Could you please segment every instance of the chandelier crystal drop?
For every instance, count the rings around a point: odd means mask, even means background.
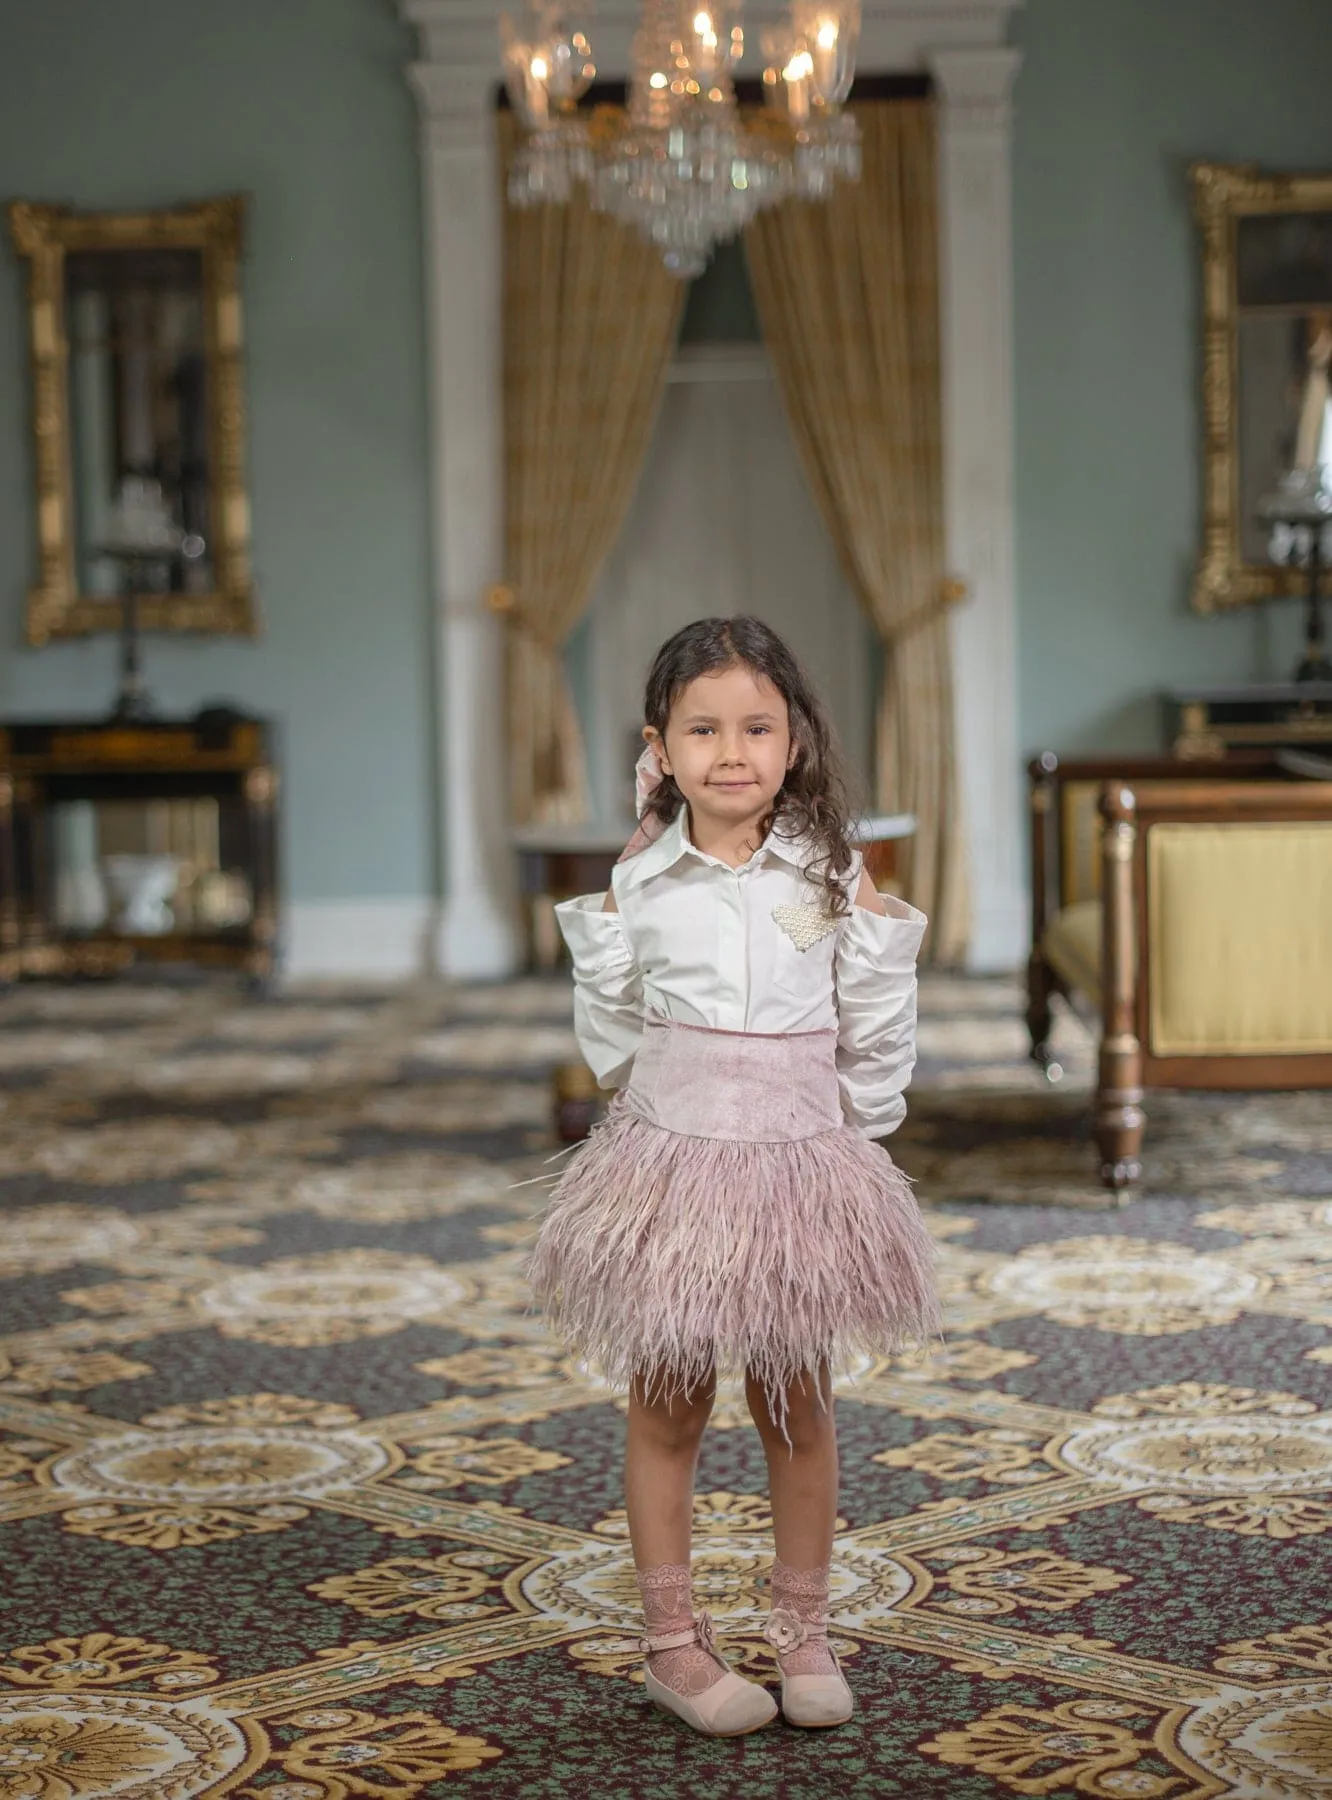
[[[500,25],[509,100],[527,132],[510,172],[510,199],[519,206],[567,202],[577,182],[585,184],[593,204],[635,228],[661,252],[666,268],[685,280],[701,274],[714,247],[739,233],[761,209],[790,197],[825,200],[838,178],[856,180],[860,171],[859,135],[853,119],[842,110],[853,82],[861,0],[792,0],[789,23],[763,34],[765,108],[751,117],[741,116],[732,75],[744,48],[740,0],[644,0],[633,44],[627,109],[613,127],[596,113],[590,122],[576,107],[596,74],[588,35],[561,0],[529,0],[521,23],[506,15]]]
[[[526,132],[510,172],[510,196],[515,205],[562,204],[570,200],[575,182],[591,180],[593,169],[590,138],[584,121],[576,113],[577,101],[596,77],[588,40],[580,30],[567,28],[564,19],[550,8],[532,8],[522,25],[505,14],[499,23],[506,89]]]

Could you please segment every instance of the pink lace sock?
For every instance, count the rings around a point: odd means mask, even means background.
[[[826,1639],[829,1593],[829,1564],[801,1572],[775,1559],[771,1575],[771,1613],[765,1634],[778,1652],[778,1662],[783,1675],[834,1675],[838,1669]]]
[[[694,1624],[690,1569],[688,1564],[668,1564],[637,1571],[637,1579],[643,1604],[647,1633],[652,1638],[690,1630]],[[648,1665],[653,1675],[672,1691],[692,1698],[706,1691],[727,1672],[727,1666],[697,1641],[679,1648],[648,1653]]]

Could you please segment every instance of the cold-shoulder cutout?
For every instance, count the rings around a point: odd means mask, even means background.
[[[875,886],[869,872],[862,867],[858,886],[854,899],[854,904],[861,909],[880,916],[887,916],[887,908],[882,897]]]

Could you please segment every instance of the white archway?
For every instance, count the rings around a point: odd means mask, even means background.
[[[500,218],[494,95],[499,76],[496,22],[503,0],[399,0],[400,13],[419,30],[420,55],[409,73],[420,103],[430,346],[437,700],[445,868],[434,942],[438,967],[458,979],[502,975],[516,967],[518,952],[512,869],[504,834],[500,627],[483,603],[486,590],[502,575],[502,462],[500,364]],[[1026,911],[1018,755],[1012,415],[1011,92],[1021,53],[1005,45],[1009,15],[1020,0],[865,0],[859,65],[867,72],[928,72],[940,104],[940,187],[946,540],[949,568],[967,582],[971,598],[953,611],[959,760],[973,896],[972,968],[1014,967],[1024,954]],[[600,0],[596,48],[601,75],[625,74],[638,0]],[[749,10],[750,40],[781,5],[755,0]]]

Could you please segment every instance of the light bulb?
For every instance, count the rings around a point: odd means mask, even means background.
[[[861,0],[793,0],[792,22],[796,37],[811,53],[811,101],[818,106],[831,109],[842,105],[848,98],[853,80],[860,24]]]
[[[808,82],[814,65],[807,50],[802,48],[792,57],[782,73],[786,89],[787,113],[792,124],[798,128],[808,121],[811,105]]]
[[[693,19],[693,29],[696,40],[691,61],[699,76],[709,82],[715,76],[718,64],[718,39],[711,14],[705,10],[700,10]]]
[[[818,21],[814,36],[814,51],[811,61],[815,90],[821,100],[826,103],[832,99],[837,85],[837,72],[839,31],[837,21],[824,17]]]

